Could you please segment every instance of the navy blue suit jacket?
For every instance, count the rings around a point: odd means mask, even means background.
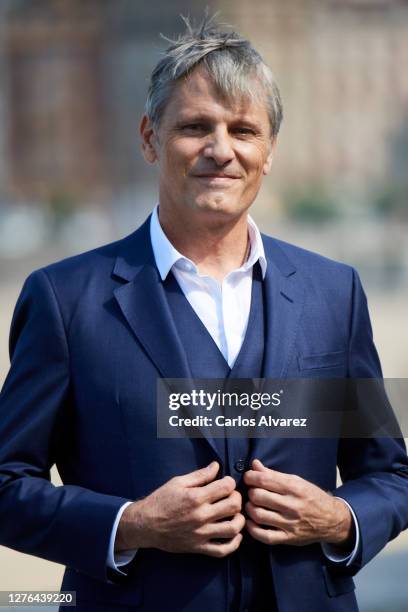
[[[125,239],[34,271],[25,282],[13,316],[10,340],[11,367],[0,398],[0,544],[67,565],[63,588],[76,590],[79,601],[102,601],[117,610],[120,604],[152,612],[161,609],[194,612],[225,608],[225,561],[200,555],[171,554],[155,549],[140,550],[123,581],[108,573],[106,566],[109,538],[117,511],[124,502],[146,496],[172,477],[203,467],[218,457],[215,445],[207,439],[156,439],[155,389],[157,377],[189,377],[189,367],[171,318],[163,287],[153,259],[148,222]],[[279,612],[356,610],[352,576],[408,524],[408,463],[403,439],[276,439],[257,439],[252,453],[267,465],[283,472],[295,473],[327,490],[336,490],[336,465],[344,483],[335,491],[354,508],[361,532],[361,553],[350,567],[336,567],[326,560],[318,544],[299,547],[276,545],[269,551]],[[382,373],[373,341],[366,301],[358,276],[352,268],[263,235],[268,266],[265,281],[266,310],[265,375],[270,378],[308,376],[379,377]],[[49,482],[50,467],[56,463],[64,486],[56,487]]]

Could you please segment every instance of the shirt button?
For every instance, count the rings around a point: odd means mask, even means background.
[[[240,473],[244,472],[246,468],[246,463],[244,459],[240,459],[236,461],[234,465],[235,470]]]

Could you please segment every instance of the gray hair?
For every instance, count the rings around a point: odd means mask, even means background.
[[[194,69],[200,65],[207,71],[221,97],[228,99],[238,96],[258,101],[261,96],[266,103],[271,129],[272,137],[278,134],[283,115],[280,93],[271,70],[263,60],[261,56],[253,47],[250,42],[233,31],[224,31],[212,25],[214,18],[206,16],[198,27],[192,27],[188,18],[181,16],[186,26],[186,31],[175,40],[164,37],[171,44],[153,70],[149,87],[145,110],[154,127],[158,128],[167,103],[176,82],[189,77]],[[261,94],[258,88],[253,87],[254,78],[261,84]]]

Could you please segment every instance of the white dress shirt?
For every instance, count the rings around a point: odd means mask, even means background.
[[[163,231],[158,218],[158,206],[156,206],[152,214],[150,226],[150,237],[155,260],[161,279],[165,280],[171,270],[185,296],[215,342],[228,364],[232,368],[242,345],[246,331],[250,312],[252,285],[252,267],[259,260],[263,278],[265,277],[267,266],[262,239],[258,228],[252,218],[248,215],[248,233],[250,244],[249,256],[239,269],[231,271],[221,282],[209,276],[200,274],[196,264],[176,250]],[[114,555],[114,544],[117,530],[123,511],[132,502],[128,502],[120,508],[113,526],[107,562],[108,566],[120,572],[119,567],[130,562],[136,553],[135,549]],[[357,520],[353,510],[346,501],[341,499],[350,509],[354,520],[356,537],[355,546],[351,554],[343,556],[337,552],[335,547],[326,543],[322,544],[323,551],[330,560],[350,565],[357,553],[360,538]]]

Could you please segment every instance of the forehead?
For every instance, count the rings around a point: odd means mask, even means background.
[[[256,116],[260,120],[269,121],[264,91],[258,81],[254,78],[248,77],[252,79],[251,90],[256,94],[252,97],[240,93],[228,95],[219,89],[205,69],[197,68],[186,78],[175,83],[165,109],[165,115],[188,115],[198,113],[215,115],[224,113],[234,117]]]

